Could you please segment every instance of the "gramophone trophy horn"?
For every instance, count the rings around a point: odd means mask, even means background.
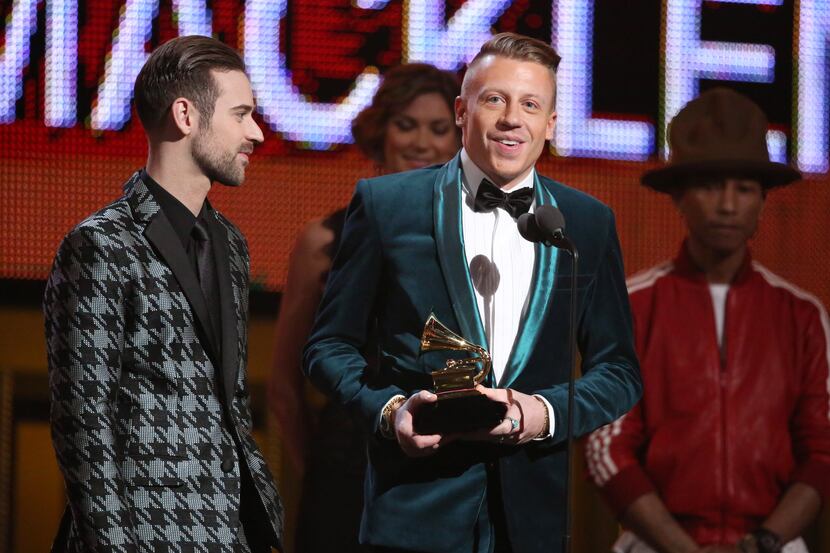
[[[437,402],[422,405],[416,413],[414,419],[415,431],[421,435],[466,432],[494,427],[502,421],[507,408],[504,403],[492,401],[474,388],[484,381],[491,369],[491,357],[485,348],[472,343],[448,329],[431,313],[426,321],[421,340],[421,352],[445,350],[469,352],[473,354],[469,357],[448,360],[443,368],[431,372],[433,383],[433,390],[439,398]]]
[[[467,351],[475,353],[476,357],[448,360],[444,368],[431,373],[436,394],[461,393],[473,389],[485,379],[491,369],[491,359],[489,353],[482,347],[474,344],[459,336],[450,330],[444,325],[431,313],[427,319],[421,339],[421,351],[451,350],[456,351]]]

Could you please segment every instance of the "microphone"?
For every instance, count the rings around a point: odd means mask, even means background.
[[[559,209],[551,205],[540,205],[534,213],[526,213],[520,216],[517,222],[519,231],[522,237],[531,242],[539,242],[562,249],[566,250],[573,254],[575,250],[574,244],[564,235],[565,223],[564,217]]]
[[[539,227],[536,221],[534,214],[529,212],[520,215],[517,221],[517,224],[520,235],[525,239],[531,242],[541,242],[543,238]]]

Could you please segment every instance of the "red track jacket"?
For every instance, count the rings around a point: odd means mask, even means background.
[[[694,269],[684,246],[678,258],[632,277],[628,282],[644,391],[642,399],[626,416],[592,433],[585,444],[589,474],[618,514],[644,493],[655,491],[682,525],[699,544],[734,543],[766,518],[791,482],[800,481],[814,487],[825,499],[830,497],[830,319],[818,300],[747,258],[729,290],[726,302],[724,327],[725,363],[721,363],[710,291],[703,274]]]

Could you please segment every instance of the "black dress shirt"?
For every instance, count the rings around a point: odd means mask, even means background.
[[[194,216],[192,212],[180,201],[149,176],[145,169],[141,169],[141,178],[167,218],[181,242],[187,255],[191,267],[198,279],[199,273],[197,259],[197,245],[193,230],[198,219],[207,225],[209,216],[208,211],[212,209],[208,201],[204,201],[198,216]],[[218,302],[207,302],[210,315],[214,322],[219,322],[213,330],[216,341],[215,348],[218,354],[221,347],[221,307]],[[216,266],[215,253],[211,252],[214,257],[214,267]]]
[[[195,251],[195,239],[193,235],[193,229],[198,219],[206,220],[205,216],[209,205],[206,199],[197,218],[186,206],[166,190],[149,175],[143,168],[140,176],[153,197],[158,204],[179,238],[188,256],[195,274],[198,274]]]

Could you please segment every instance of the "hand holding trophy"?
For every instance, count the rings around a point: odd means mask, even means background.
[[[452,332],[437,319],[434,314],[430,314],[426,322],[421,339],[421,352],[444,350],[473,352],[476,356],[447,361],[444,368],[432,372],[433,390],[439,401],[422,405],[414,415],[414,431],[421,435],[463,433],[492,428],[499,424],[504,418],[507,407],[504,403],[493,401],[477,390],[476,386],[483,382],[491,370],[491,359],[489,353],[482,347],[472,343]]]

